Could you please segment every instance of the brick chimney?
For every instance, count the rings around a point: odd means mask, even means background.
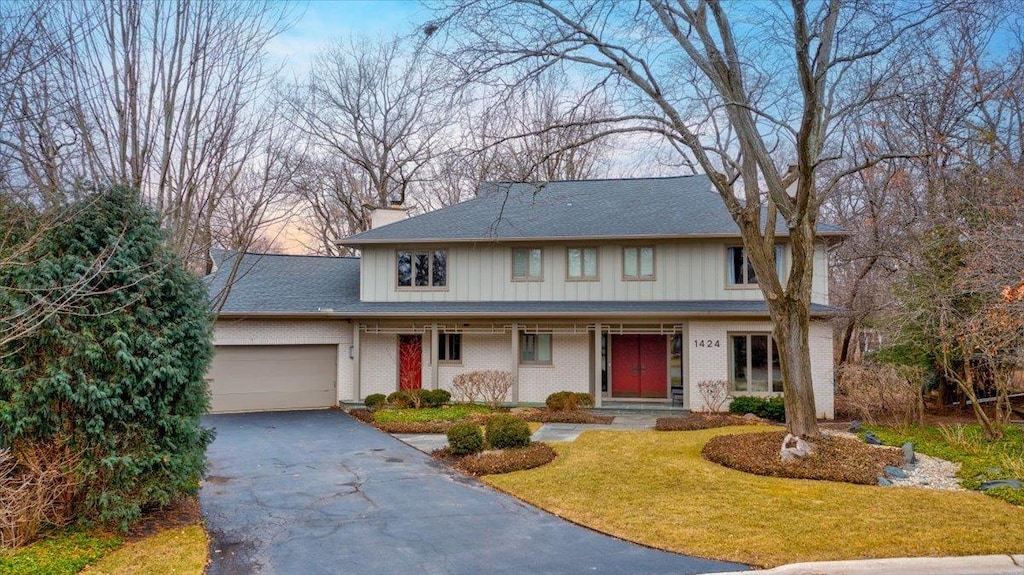
[[[392,199],[388,207],[374,207],[370,213],[370,228],[373,229],[406,219],[408,216],[406,209],[403,208],[401,202]]]

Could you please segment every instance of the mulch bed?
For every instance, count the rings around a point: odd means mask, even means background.
[[[799,461],[782,463],[779,453],[786,431],[778,432],[752,433],[719,436],[712,439],[704,446],[702,454],[707,460],[738,470],[758,475],[804,479],[823,480],[872,485],[876,484],[878,477],[884,475],[883,468],[887,465],[899,466],[904,462],[900,450],[880,449],[849,438],[826,436],[814,441],[815,450],[813,454]]]
[[[374,422],[373,425],[385,433],[396,434],[442,434],[447,432],[455,422],[451,421],[431,421],[429,422]]]
[[[467,456],[454,456],[447,447],[433,452],[431,456],[466,474],[476,476],[499,474],[535,468],[548,463],[555,459],[556,453],[551,447],[542,442],[535,442],[526,447],[500,450],[491,450]]]
[[[610,424],[614,421],[614,416],[606,415],[599,415],[586,410],[564,411],[551,411],[544,409],[532,409],[516,412],[511,414],[528,422],[549,423],[592,424]]]
[[[771,423],[755,416],[749,417],[732,414],[712,413],[692,413],[685,416],[678,416],[657,418],[655,429],[659,431],[689,431],[732,426],[752,425],[771,424]]]
[[[197,495],[179,499],[163,507],[157,508],[144,512],[141,518],[129,528],[126,539],[130,542],[137,541],[164,530],[169,529],[199,524],[201,520],[200,507]]]

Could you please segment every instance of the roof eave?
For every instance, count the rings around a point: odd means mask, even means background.
[[[712,239],[736,239],[741,237],[739,231],[735,233],[697,234],[656,234],[601,236],[551,236],[517,237],[440,238],[396,238],[366,239],[355,241],[348,239],[339,241],[336,245],[356,247],[366,245],[393,245],[453,243],[519,243],[542,242],[584,242],[619,240],[632,241],[655,240]],[[847,237],[853,234],[845,231],[830,231],[816,233],[818,238],[841,237]],[[777,238],[789,238],[788,233],[776,233]]]

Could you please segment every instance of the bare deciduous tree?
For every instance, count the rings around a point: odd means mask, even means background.
[[[638,4],[604,1],[551,3],[547,1],[454,0],[444,4],[441,17],[431,28],[465,68],[480,76],[504,76],[516,83],[556,64],[568,63],[594,86],[607,88],[616,112],[599,120],[602,134],[639,132],[656,133],[708,176],[738,226],[767,303],[781,357],[789,431],[795,435],[817,437],[808,340],[811,285],[817,225],[822,203],[844,177],[895,155],[892,150],[855,147],[845,130],[867,106],[885,96],[882,87],[899,72],[897,53],[911,33],[933,19],[944,5],[845,4],[837,0],[814,2],[794,0],[787,5],[726,5],[716,0],[671,1],[651,0]],[[774,246],[780,235],[786,235],[792,255],[788,278],[777,278]],[[843,156],[854,159],[850,166],[823,178],[826,166]]]

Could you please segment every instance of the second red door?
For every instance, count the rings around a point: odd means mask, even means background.
[[[611,370],[612,380],[612,397],[667,398],[667,350],[665,337],[660,335],[629,334],[612,336]]]

